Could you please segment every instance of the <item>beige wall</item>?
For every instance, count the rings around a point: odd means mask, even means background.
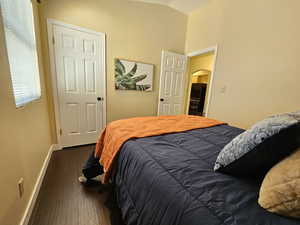
[[[2,21],[0,15],[0,105],[0,141],[1,145],[0,156],[1,161],[0,166],[0,175],[1,179],[0,192],[0,197],[1,201],[0,208],[0,225],[17,225],[21,219],[39,173],[43,163],[51,144],[51,140],[47,104],[44,82],[43,69],[41,65],[40,69],[41,73],[42,98],[25,106],[25,108],[16,109],[14,99],[10,77],[8,61],[6,52]],[[22,199],[19,198],[17,185],[18,181],[22,176],[25,181],[25,193]]]
[[[202,8],[195,12],[189,17],[186,46],[187,53],[219,44],[219,47],[211,106],[209,116],[222,120],[241,127],[248,127],[256,121],[272,114],[300,109],[300,94],[299,90],[300,78],[299,56],[300,44],[300,30],[298,29],[300,18],[299,10],[300,6],[300,0],[254,0],[250,1],[230,0],[211,0],[205,2]],[[225,93],[221,93],[224,86],[228,87]]]
[[[201,75],[197,76],[193,76],[192,79],[192,83],[203,83],[208,84],[210,76],[211,75]]]
[[[189,69],[191,74],[190,75],[202,69],[212,71],[213,64],[214,60],[214,52],[211,52],[209,53],[196,56],[190,58],[190,69]]]
[[[40,9],[40,16],[43,32],[43,44],[45,60],[45,70],[48,78],[47,79],[49,93],[51,93],[51,84],[49,70],[49,65],[46,28],[46,18],[50,18],[87,28],[100,32],[105,32],[107,35],[107,118],[108,122],[126,117],[157,115],[157,109],[158,90],[161,52],[163,49],[177,52],[184,53],[187,21],[187,16],[167,7],[161,5],[140,3],[121,0],[86,0],[82,1],[66,0],[52,0],[50,1],[42,1]],[[120,91],[114,90],[114,70],[113,63],[115,57],[118,57],[155,64],[154,85],[154,92]],[[52,122],[54,124],[53,106],[51,96],[49,96]],[[55,134],[54,126],[51,133]]]

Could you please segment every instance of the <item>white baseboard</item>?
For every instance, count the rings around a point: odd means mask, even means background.
[[[53,151],[56,151],[61,150],[64,148],[59,144],[54,144],[52,145],[53,147]]]
[[[31,195],[25,211],[20,223],[18,224],[21,225],[27,225],[28,223],[34,207],[38,194],[40,190],[41,186],[43,180],[51,158],[53,151],[58,150],[58,147],[60,146],[52,145],[51,145],[49,149],[48,153],[45,159],[42,167],[35,185]]]

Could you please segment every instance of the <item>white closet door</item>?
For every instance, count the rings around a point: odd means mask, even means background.
[[[61,145],[65,147],[95,143],[100,132],[105,124],[104,118],[105,76],[105,56],[104,52],[105,44],[105,36],[100,34],[94,34],[58,25],[53,25],[55,62],[57,83],[61,132]]]

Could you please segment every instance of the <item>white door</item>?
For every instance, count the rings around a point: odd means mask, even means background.
[[[182,114],[184,109],[184,99],[186,76],[187,56],[165,51],[162,52],[161,68],[160,81],[159,100],[158,111],[158,115],[175,115]]]
[[[71,27],[55,24],[52,26],[56,77],[57,85],[60,128],[60,140],[62,147],[66,147],[80,145],[95,143],[100,131],[104,127],[106,122],[105,113],[105,102],[106,98],[105,91],[105,35],[100,33],[93,33],[79,30]]]

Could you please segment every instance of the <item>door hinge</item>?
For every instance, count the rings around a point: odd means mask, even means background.
[[[52,40],[53,46],[55,43],[55,37],[53,35]]]
[[[60,129],[59,131],[60,137],[62,134],[62,129]]]

